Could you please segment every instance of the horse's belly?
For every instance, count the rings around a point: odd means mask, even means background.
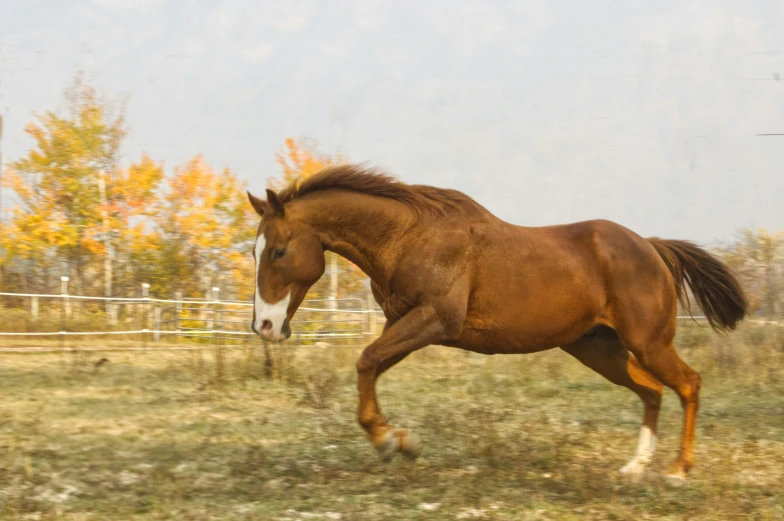
[[[503,299],[508,305],[494,305],[477,303],[466,318],[462,332],[456,346],[478,352],[495,353],[526,353],[544,350],[565,345],[574,341],[596,325],[603,323],[601,316],[601,303],[588,298],[576,296],[582,294],[578,292],[571,295],[552,295],[548,298],[542,298],[535,302],[526,302],[527,299]]]
[[[531,353],[565,345],[576,340],[600,322],[594,319],[577,321],[567,327],[556,329],[552,328],[532,327],[528,329],[520,328],[473,328],[469,326],[464,328],[459,338],[453,345],[457,347],[485,354]]]
[[[558,346],[552,342],[530,341],[525,341],[518,336],[499,331],[464,329],[459,339],[453,342],[448,343],[447,345],[483,354],[515,354],[530,353],[550,349]]]

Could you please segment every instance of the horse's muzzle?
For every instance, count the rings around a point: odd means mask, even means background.
[[[281,327],[280,332],[273,332],[271,322],[266,320],[262,322],[260,331],[255,327],[255,323],[251,323],[251,329],[265,341],[274,342],[281,342],[291,337],[291,329],[288,318],[286,319]]]

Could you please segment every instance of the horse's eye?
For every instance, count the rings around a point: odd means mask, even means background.
[[[283,248],[285,249],[277,249],[272,252],[272,259],[275,260],[282,258],[285,254],[287,249]]]

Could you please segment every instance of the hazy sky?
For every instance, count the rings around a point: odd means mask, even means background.
[[[61,107],[62,93],[79,67],[90,73],[103,94],[129,96],[128,122],[132,130],[123,153],[128,162],[146,152],[170,168],[201,152],[214,167],[230,166],[259,193],[268,177],[278,172],[273,156],[287,137],[311,137],[327,152],[339,150],[352,160],[382,167],[405,181],[462,189],[505,220],[524,225],[545,225],[599,217],[614,220],[642,234],[711,242],[730,239],[740,227],[784,228],[784,136],[755,136],[764,133],[784,133],[784,2],[780,0],[545,1],[445,1],[75,0],[0,0],[0,110],[5,116],[4,158],[7,162],[24,154],[32,144],[22,130],[34,112]]]

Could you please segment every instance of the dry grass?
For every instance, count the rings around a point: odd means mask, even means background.
[[[412,463],[399,458],[388,464],[380,463],[355,421],[356,394],[353,367],[359,348],[276,347],[273,378],[264,378],[264,359],[260,350],[202,351],[0,355],[0,516],[10,519],[248,519],[375,519],[710,519],[784,519],[784,331],[748,329],[723,340],[684,328],[681,354],[704,375],[704,388],[697,443],[697,464],[688,488],[669,488],[658,475],[675,455],[682,418],[677,398],[668,390],[661,417],[659,450],[646,481],[636,485],[625,483],[615,473],[634,452],[642,407],[632,392],[612,386],[559,351],[523,356],[484,357],[434,346],[414,354],[380,381],[380,399],[389,420],[419,433],[425,444],[422,458]]]

